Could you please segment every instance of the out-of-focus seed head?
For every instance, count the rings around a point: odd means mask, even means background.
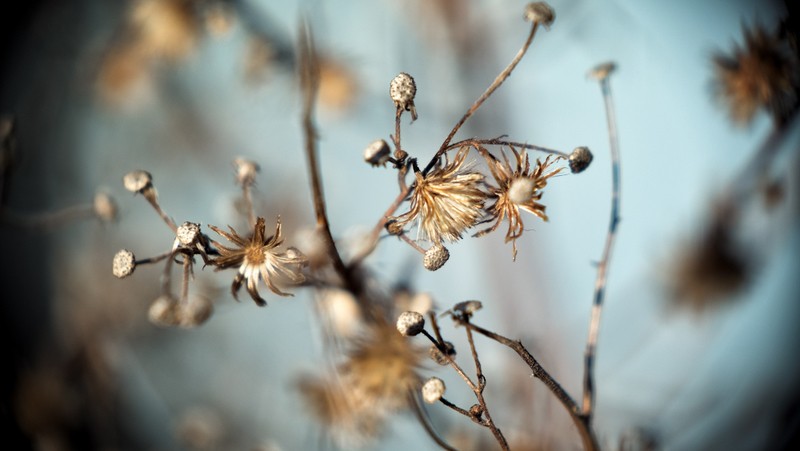
[[[255,178],[260,169],[259,165],[253,161],[242,158],[234,158],[234,164],[236,171],[236,180],[239,185],[251,185],[255,182]]]
[[[606,62],[598,65],[593,68],[589,71],[589,77],[593,78],[599,81],[606,79],[610,74],[616,71],[616,64],[613,62]]]
[[[438,364],[443,366],[449,364],[451,360],[455,358],[457,353],[453,344],[448,341],[444,341],[443,345],[445,352],[440,351],[438,347],[432,344],[429,349],[429,356]],[[449,355],[450,359],[447,358]]]
[[[407,73],[401,72],[390,81],[390,97],[398,108],[401,108],[406,111],[410,111],[412,115],[412,119],[416,120],[417,116],[414,101],[417,89],[414,78]]]
[[[179,324],[179,318],[177,306],[177,301],[171,295],[161,295],[151,305],[148,311],[148,317],[151,323],[161,326],[174,326]]]
[[[190,246],[196,243],[200,240],[201,236],[201,232],[200,225],[196,223],[189,222],[187,221],[180,225],[177,229],[176,235],[177,241],[181,244],[185,246]]]
[[[115,200],[108,194],[99,190],[95,195],[93,201],[93,208],[95,216],[104,222],[112,222],[117,218],[118,210]]]
[[[402,313],[399,317],[396,324],[397,329],[403,336],[416,336],[424,329],[425,323],[423,315],[417,312],[409,311]]]
[[[534,179],[526,177],[520,177],[513,180],[510,185],[508,191],[508,197],[511,202],[517,205],[521,205],[526,203],[532,198],[536,184]]]
[[[593,159],[593,156],[588,147],[581,146],[574,149],[569,157],[569,165],[571,172],[576,174],[582,172],[589,166]]]
[[[482,308],[482,302],[475,300],[470,300],[457,303],[449,310],[441,315],[450,314],[453,319],[457,321],[467,320],[471,317],[473,313]]]
[[[123,186],[129,191],[135,193],[141,193],[143,190],[152,186],[152,177],[149,172],[141,170],[136,170],[128,173],[123,177]]]
[[[423,399],[426,403],[431,404],[435,403],[442,398],[446,390],[446,387],[444,383],[441,379],[435,377],[431,377],[424,383],[421,390]]]
[[[364,157],[365,161],[373,166],[384,166],[387,161],[389,160],[391,151],[387,142],[383,139],[379,139],[368,145],[364,152]]]
[[[211,301],[203,297],[194,297],[187,303],[179,303],[176,310],[176,317],[179,326],[185,328],[193,328],[204,323],[209,319],[213,312],[213,305]]]
[[[525,20],[542,25],[545,29],[549,30],[549,28],[555,20],[555,13],[552,7],[545,2],[533,2],[526,5],[524,15]]]
[[[113,259],[112,270],[115,277],[122,279],[130,275],[134,272],[136,264],[133,252],[123,249],[116,253]]]
[[[426,251],[423,260],[423,264],[426,269],[430,271],[435,271],[442,267],[448,260],[450,256],[449,251],[442,245],[437,243]]]

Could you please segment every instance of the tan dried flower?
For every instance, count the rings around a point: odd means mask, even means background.
[[[464,146],[457,153],[452,162],[446,162],[444,166],[436,167],[425,176],[420,172],[415,173],[416,179],[411,196],[411,206],[408,212],[392,219],[397,227],[404,227],[411,222],[418,219],[423,237],[436,244],[445,240],[452,242],[461,239],[463,232],[474,225],[479,221],[487,194],[481,189],[484,182],[484,175],[472,169],[470,164],[464,165],[469,148]]]
[[[800,63],[796,53],[792,52],[789,42],[777,33],[770,33],[758,26],[751,29],[743,28],[744,46],[735,46],[731,54],[718,53],[713,58],[716,94],[727,104],[731,118],[740,125],[747,125],[761,107],[768,112],[777,123],[782,123],[790,117],[792,112],[797,110],[800,98]]]
[[[498,187],[492,187],[490,197],[494,199],[494,203],[486,208],[486,213],[489,218],[486,222],[495,221],[491,227],[478,232],[474,236],[479,237],[496,230],[504,218],[508,218],[509,227],[505,238],[506,242],[512,241],[513,259],[517,255],[516,240],[523,234],[524,226],[520,214],[520,209],[527,211],[546,221],[545,206],[539,202],[542,196],[542,190],[546,187],[548,179],[559,173],[563,168],[547,171],[550,166],[557,160],[550,155],[542,162],[538,160],[532,171],[527,151],[518,152],[515,148],[511,147],[516,161],[512,164],[503,152],[503,162],[483,149],[482,153]]]
[[[305,279],[300,269],[307,263],[304,256],[295,253],[291,255],[276,250],[282,243],[280,218],[278,218],[275,235],[269,237],[265,237],[265,222],[264,218],[259,217],[256,222],[253,235],[248,239],[243,238],[230,226],[230,234],[212,225],[208,226],[217,233],[236,245],[236,248],[228,248],[213,240],[214,245],[221,255],[212,261],[218,270],[238,266],[239,270],[232,283],[231,290],[234,297],[238,300],[238,291],[246,280],[246,288],[252,299],[260,306],[266,305],[266,301],[260,296],[257,290],[258,283],[261,278],[273,293],[283,296],[291,296],[291,294],[283,292],[276,286],[276,282],[289,282],[295,284],[302,283]]]

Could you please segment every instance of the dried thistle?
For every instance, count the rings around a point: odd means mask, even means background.
[[[715,73],[715,88],[717,96],[726,103],[732,120],[740,125],[747,125],[761,107],[768,112],[777,124],[783,124],[798,107],[800,84],[800,62],[796,53],[792,51],[789,41],[777,33],[771,33],[759,26],[752,28],[743,27],[744,46],[735,45],[731,54],[717,53],[713,58]]]
[[[236,248],[228,248],[213,240],[214,246],[218,249],[220,256],[212,261],[218,270],[238,266],[239,270],[232,283],[231,290],[234,297],[238,300],[238,291],[246,280],[246,288],[252,299],[260,306],[266,305],[266,301],[260,296],[257,290],[258,281],[262,278],[264,282],[272,292],[281,296],[291,296],[291,294],[283,292],[276,286],[276,281],[286,281],[296,284],[302,283],[305,279],[301,271],[306,262],[305,257],[297,254],[290,255],[286,252],[279,252],[275,249],[282,244],[280,217],[278,218],[275,234],[269,237],[265,236],[265,222],[264,218],[259,217],[256,222],[253,235],[248,239],[242,237],[230,226],[230,234],[212,225],[208,225],[214,231],[236,245]]]
[[[446,162],[444,166],[435,168],[426,175],[421,172],[415,172],[416,180],[411,197],[411,206],[408,212],[393,219],[397,227],[402,227],[419,218],[422,236],[437,244],[445,240],[452,242],[461,239],[463,232],[477,223],[481,216],[487,194],[481,189],[484,182],[484,175],[473,170],[470,164],[464,165],[469,148],[464,146],[457,153],[452,162]]]
[[[514,260],[517,254],[516,239],[520,237],[524,230],[524,225],[520,215],[520,209],[527,211],[547,222],[545,206],[539,202],[542,197],[542,190],[546,187],[548,179],[559,173],[563,168],[547,171],[556,160],[552,160],[552,155],[548,155],[543,162],[537,160],[535,166],[532,171],[527,151],[518,152],[515,148],[511,147],[516,161],[512,164],[502,151],[503,162],[483,149],[481,153],[486,159],[489,169],[497,183],[497,187],[491,187],[490,196],[495,202],[486,208],[487,222],[494,221],[493,225],[486,229],[480,231],[474,235],[479,237],[496,230],[507,216],[509,225],[505,240],[507,242],[511,241]]]

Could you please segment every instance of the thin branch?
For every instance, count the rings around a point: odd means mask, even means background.
[[[619,222],[620,188],[620,165],[619,146],[615,113],[611,93],[608,74],[599,79],[604,100],[608,126],[612,167],[612,190],[610,220],[602,257],[598,265],[593,302],[584,359],[584,386],[582,412],[589,422],[591,422],[594,406],[595,391],[594,384],[594,363],[603,303],[607,281],[608,268]]]
[[[422,334],[426,336],[439,350],[447,361],[462,378],[467,383],[471,390],[477,391],[477,386],[454,360],[441,343],[437,342],[436,338],[431,335],[426,330],[422,330]]]
[[[402,190],[383,214],[371,232],[368,238],[370,244],[358,255],[353,258],[350,263],[351,268],[355,267],[359,264],[374,251],[377,246],[381,232],[383,231],[388,220],[394,213],[408,196],[411,187],[406,187],[406,189]]]
[[[251,227],[255,226],[257,219],[255,214],[253,201],[252,198],[252,187],[251,183],[242,183],[242,190],[243,198],[247,212],[249,223]]]
[[[462,117],[447,136],[437,152],[422,172],[424,176],[432,169],[436,162],[446,151],[453,137],[461,127],[494,92],[510,75],[513,70],[525,54],[530,46],[538,28],[538,22],[533,22],[530,32],[524,44],[506,68],[500,73],[486,90],[473,104]]]
[[[488,139],[475,139],[471,138],[449,144],[446,150],[451,150],[455,148],[459,148],[465,145],[472,145],[477,148],[480,145],[492,145],[522,148],[559,156],[565,158],[569,158],[569,154],[561,151],[531,144],[504,140],[500,138]]]

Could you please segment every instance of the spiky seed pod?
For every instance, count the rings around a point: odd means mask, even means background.
[[[437,346],[432,344],[429,349],[429,355],[433,361],[440,365],[444,366],[449,364],[451,360],[455,358],[457,353],[453,344],[448,341],[444,341],[443,345],[445,352],[443,353]],[[450,359],[446,358],[450,356]]]
[[[396,325],[398,331],[405,336],[417,336],[424,328],[425,324],[425,320],[423,315],[417,312],[408,311],[402,313],[398,318]]]
[[[118,210],[115,200],[107,193],[100,191],[95,194],[93,201],[93,209],[96,217],[105,222],[110,222],[115,220],[117,216]]]
[[[133,193],[140,193],[145,189],[152,186],[152,177],[149,172],[142,170],[136,170],[128,173],[123,177],[123,186],[129,191]]]
[[[388,144],[385,140],[382,139],[371,142],[364,151],[364,160],[372,166],[384,166],[387,161],[389,160],[391,151]]]
[[[390,97],[398,108],[411,113],[413,121],[417,119],[417,115],[414,102],[417,88],[413,77],[405,72],[402,72],[395,76],[390,83]]]
[[[440,244],[436,244],[425,252],[423,259],[423,266],[430,271],[435,271],[442,267],[448,260],[450,256],[448,249]]]
[[[568,159],[571,172],[575,174],[582,172],[589,166],[593,159],[593,156],[588,147],[580,146],[582,147],[577,147],[573,150]]]
[[[190,246],[198,242],[201,236],[200,225],[196,223],[186,221],[177,229],[176,237],[179,243],[185,246]]]
[[[549,30],[549,28],[555,20],[555,13],[552,7],[545,2],[533,2],[526,5],[524,15],[525,20],[530,22],[537,23]]]
[[[130,275],[134,272],[136,265],[135,257],[132,251],[122,249],[116,253],[113,259],[112,270],[115,277],[122,279]]]
[[[435,403],[442,398],[446,390],[446,387],[444,383],[441,379],[435,377],[431,377],[424,383],[421,390],[423,399],[426,403],[431,404]]]

